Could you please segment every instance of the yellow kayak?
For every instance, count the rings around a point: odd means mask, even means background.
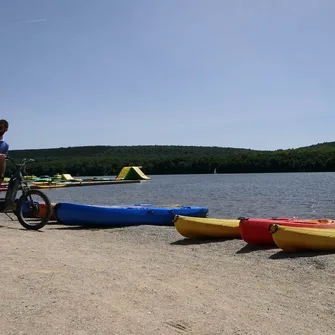
[[[241,220],[233,219],[223,219],[207,218],[191,217],[179,215],[176,215],[174,219],[174,224],[176,229],[179,233],[185,237],[192,238],[204,238],[208,237],[223,238],[240,238],[239,221]]]
[[[300,227],[282,226],[275,224],[270,224],[269,230],[271,233],[274,241],[277,246],[283,250],[289,252],[297,252],[306,250],[325,251],[335,251],[335,229],[319,228]]]

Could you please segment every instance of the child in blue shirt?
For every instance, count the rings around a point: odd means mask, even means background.
[[[6,131],[7,133],[8,127],[9,125],[7,121],[3,119],[1,119],[0,122],[0,186],[2,182],[3,182],[6,168],[6,157],[8,154],[9,145],[3,140],[3,136]]]

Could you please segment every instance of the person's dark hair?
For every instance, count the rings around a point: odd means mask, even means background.
[[[2,119],[1,118],[0,123],[3,123],[4,124],[6,129],[8,129],[9,124],[8,123],[6,120]]]

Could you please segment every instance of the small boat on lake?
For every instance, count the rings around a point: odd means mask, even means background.
[[[8,183],[2,183],[0,186],[0,192],[7,192],[8,188]]]
[[[43,189],[58,188],[64,187],[68,186],[64,183],[50,182],[31,182],[30,184],[30,188],[33,189]]]

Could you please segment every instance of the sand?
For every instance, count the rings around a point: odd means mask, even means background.
[[[75,229],[54,224],[49,225],[39,232],[28,231],[22,228],[17,221],[11,222],[3,213],[0,218],[0,235],[1,271],[0,310],[1,334],[45,334],[74,334],[78,335],[95,334],[258,334],[335,334],[335,254],[287,254],[275,248],[265,249],[250,248],[241,240],[219,241],[202,241],[186,240],[172,227],[140,227],[105,229]]]

